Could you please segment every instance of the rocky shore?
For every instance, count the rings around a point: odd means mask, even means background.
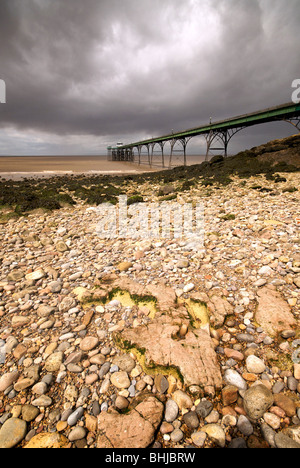
[[[101,219],[92,207],[76,196],[76,203],[50,212],[39,209],[24,216],[8,218],[0,227],[0,447],[129,448],[155,447],[170,448],[231,447],[300,448],[300,263],[299,172],[293,171],[269,179],[259,174],[243,179],[234,175],[228,184],[203,184],[203,177],[179,192],[183,180],[164,183],[158,179],[130,180],[129,196],[138,192],[145,203],[169,197],[180,203],[203,202],[205,217],[205,236],[203,249],[198,249],[187,239],[100,239],[96,228]]]

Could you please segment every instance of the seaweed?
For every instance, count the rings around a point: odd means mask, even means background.
[[[292,148],[295,152],[299,147],[299,138],[294,136],[279,142],[273,142],[241,152],[234,156],[224,158],[220,155],[215,156],[209,161],[190,166],[181,166],[170,169],[154,172],[122,176],[102,175],[73,175],[57,176],[47,179],[25,179],[21,181],[0,180],[0,206],[6,206],[9,211],[14,212],[17,216],[25,214],[38,208],[49,210],[59,209],[66,205],[75,205],[78,201],[82,201],[89,205],[98,205],[104,203],[116,204],[120,195],[129,195],[128,204],[142,202],[142,195],[132,192],[133,185],[139,186],[145,183],[161,186],[157,195],[167,200],[175,199],[177,193],[189,191],[193,186],[200,185],[217,189],[221,186],[229,185],[232,181],[232,176],[237,176],[241,179],[247,179],[253,176],[262,175],[268,180],[276,183],[287,181],[281,173],[293,173],[300,169],[284,161],[272,164],[266,159],[257,157],[268,153],[272,153]],[[252,189],[264,191],[273,191],[259,186],[251,186]],[[207,197],[212,193],[208,189]]]
[[[140,195],[132,195],[134,196],[129,197],[127,201],[127,205],[129,206],[136,203],[140,203],[144,202],[144,200],[142,196]]]

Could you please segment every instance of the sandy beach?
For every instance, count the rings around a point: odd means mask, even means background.
[[[216,158],[207,164],[150,174],[110,177],[82,175],[18,181],[0,180],[0,448],[151,448],[155,449],[238,448],[299,448],[300,406],[300,307],[299,169],[283,162],[299,156],[299,136],[272,142],[231,158]],[[204,216],[197,217],[197,205],[201,205]],[[180,216],[179,206],[192,216]],[[120,195],[127,195],[127,204],[121,203]],[[193,220],[198,221],[195,235]],[[272,166],[270,158],[280,163]]]
[[[26,177],[43,178],[48,178],[56,175],[77,174],[130,174],[148,172],[154,172],[163,169],[157,160],[152,167],[144,163],[140,165],[136,163],[108,161],[106,156],[102,155],[100,156],[4,156],[0,156],[0,177],[7,179],[20,180]],[[204,160],[204,156],[189,156],[188,161],[188,165],[200,163]]]
[[[12,156],[10,157],[0,157],[0,173],[2,178],[18,180],[27,177],[39,177],[47,178],[55,175],[91,173],[98,174],[126,174],[153,171],[160,169],[159,167],[151,168],[146,164],[140,165],[131,163],[107,161],[106,156],[41,156],[36,157],[26,156],[22,157]]]

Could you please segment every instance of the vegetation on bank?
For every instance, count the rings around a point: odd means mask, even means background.
[[[128,195],[128,204],[144,201],[144,197],[133,188],[146,184],[157,185],[161,187],[156,194],[160,200],[174,200],[178,194],[187,192],[198,186],[209,188],[215,186],[231,184],[233,176],[238,176],[243,179],[258,175],[264,175],[267,180],[271,180],[277,183],[287,181],[281,173],[297,172],[300,168],[283,161],[272,163],[262,156],[290,151],[300,156],[300,139],[298,135],[280,141],[280,145],[277,141],[239,153],[233,157],[224,158],[218,155],[214,157],[208,162],[186,167],[182,166],[163,171],[122,176],[100,175],[57,176],[49,179],[25,179],[21,181],[16,181],[0,179],[0,207],[1,211],[0,222],[6,222],[10,219],[26,214],[35,209],[55,210],[67,205],[75,205],[79,199],[90,205],[98,205],[104,203],[117,203],[119,195]],[[256,190],[265,191],[270,190],[260,185],[250,187]],[[291,192],[298,191],[296,187],[284,187],[285,192]],[[152,191],[149,196],[153,195]]]

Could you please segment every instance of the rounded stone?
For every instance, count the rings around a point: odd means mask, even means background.
[[[80,345],[80,349],[83,351],[89,351],[95,348],[99,343],[98,337],[88,336],[81,341]]]
[[[264,415],[264,420],[272,429],[277,430],[280,428],[281,422],[281,418],[276,415],[272,413],[266,412]]]
[[[43,318],[47,317],[53,313],[54,309],[55,308],[47,305],[41,305],[37,310],[37,315],[42,318]]]
[[[82,417],[84,413],[84,409],[82,407],[78,407],[68,418],[67,421],[69,426],[74,426],[77,422]]]
[[[207,434],[203,431],[199,431],[194,433],[191,435],[191,438],[193,442],[193,444],[197,446],[198,447],[203,447],[204,444],[207,437]]]
[[[179,408],[177,404],[174,400],[170,399],[168,400],[167,400],[165,408],[165,420],[170,423],[174,421],[177,417],[178,416]]]
[[[41,395],[45,394],[47,391],[48,386],[47,385],[45,382],[39,382],[32,387],[32,391],[34,394]]]
[[[61,352],[58,352],[51,354],[47,359],[45,363],[45,369],[49,372],[55,372],[59,371],[60,368],[63,360],[63,353]]]
[[[66,400],[72,402],[77,400],[78,398],[78,391],[75,385],[68,385],[66,389],[65,388],[64,396]]]
[[[130,387],[130,380],[127,373],[124,371],[120,371],[122,372],[116,372],[111,375],[111,383],[116,387],[120,389],[128,389],[126,388]]]
[[[246,390],[247,388],[247,384],[246,382],[240,374],[236,371],[232,369],[227,369],[225,373],[224,378],[225,381],[228,385],[232,385],[236,387],[241,390]]]
[[[41,433],[33,437],[30,441],[25,447],[26,449],[33,448],[64,448],[68,443],[68,441],[65,436],[62,435],[56,432],[54,433]]]
[[[164,376],[160,374],[155,377],[154,381],[156,388],[157,389],[159,393],[166,393],[169,387],[169,383],[165,376]]]
[[[300,444],[296,441],[295,441],[283,433],[281,432],[275,434],[275,444],[277,448],[287,448],[289,449],[300,448]]]
[[[206,400],[203,400],[198,404],[196,408],[196,412],[199,417],[204,419],[210,414],[213,409],[213,405],[210,401]]]
[[[249,355],[246,360],[246,365],[248,372],[252,373],[257,374],[263,373],[265,370],[265,365],[263,361],[261,359],[254,355]]]
[[[240,415],[238,419],[237,426],[239,430],[242,434],[246,436],[250,436],[253,432],[254,431],[253,427],[251,423],[247,417],[243,415]]]
[[[68,437],[70,439],[68,440],[72,442],[83,439],[86,435],[86,431],[85,428],[81,427],[82,426],[77,426],[71,431]]]
[[[31,422],[32,421],[38,416],[40,412],[39,409],[32,405],[24,405],[22,408],[22,419],[27,422]]]
[[[0,380],[0,392],[3,392],[8,388],[17,380],[19,376],[19,372],[18,371],[14,371],[14,372],[3,374]]]
[[[115,401],[115,405],[119,410],[123,410],[127,408],[129,405],[129,401],[124,397],[120,395],[118,395]]]
[[[273,405],[274,399],[272,392],[268,388],[263,385],[259,384],[251,387],[245,392],[244,399],[244,408],[248,416],[253,419],[256,420],[262,417],[267,410]]]
[[[173,399],[177,404],[180,410],[184,409],[188,409],[192,408],[193,404],[193,403],[189,395],[181,390],[176,390],[173,394]]]
[[[217,424],[208,424],[202,428],[202,432],[203,431],[219,446],[223,448],[225,447],[225,433],[221,426]]]
[[[15,383],[14,387],[15,391],[20,392],[30,387],[35,383],[34,379],[28,378],[24,378]]]
[[[171,434],[171,440],[174,442],[178,442],[183,439],[184,435],[182,431],[179,429],[175,429]]]
[[[192,429],[196,429],[198,428],[200,423],[196,412],[194,411],[189,411],[189,412],[184,414],[183,419],[184,423],[186,424],[188,428]]]
[[[45,274],[44,270],[40,269],[26,275],[26,280],[31,281],[36,281],[44,277],[45,275]]]
[[[45,395],[41,395],[39,398],[35,399],[32,403],[33,406],[40,407],[47,407],[52,405],[52,399],[49,397]]]
[[[9,418],[3,425],[0,430],[0,448],[13,448],[25,438],[27,431],[27,426],[26,422],[20,419],[16,418]]]
[[[67,245],[62,241],[58,241],[55,245],[57,251],[62,253],[67,251],[68,249]]]

